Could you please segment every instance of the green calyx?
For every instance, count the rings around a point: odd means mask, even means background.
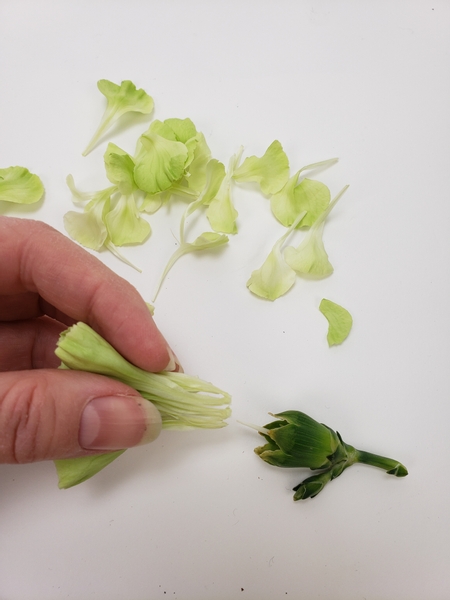
[[[400,477],[406,476],[408,471],[402,464],[395,460],[367,452],[358,450],[343,441],[339,433],[320,423],[300,411],[287,411],[273,415],[277,420],[257,429],[267,442],[264,446],[255,448],[255,453],[266,462],[274,466],[289,468],[308,468],[312,470],[320,470],[320,472],[304,480],[293,489],[295,501],[315,497],[325,486],[329,482],[337,477],[347,468],[355,463],[363,463],[384,469],[387,473]]]

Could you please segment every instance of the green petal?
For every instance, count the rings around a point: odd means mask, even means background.
[[[88,212],[80,213],[73,211],[69,211],[63,216],[64,227],[71,238],[87,248],[99,251],[103,246],[107,237],[107,229],[102,220],[99,220],[94,212]]]
[[[280,191],[272,195],[270,200],[272,213],[284,226],[288,227],[292,224],[299,213],[298,203],[295,196],[294,191],[297,185],[299,173],[298,171],[294,176],[290,178]],[[307,216],[303,219],[306,220]]]
[[[134,162],[131,156],[113,143],[109,143],[104,155],[104,160],[107,178],[116,185],[122,194],[127,195],[132,193],[136,186],[134,180]]]
[[[226,235],[214,232],[205,232],[199,236],[191,243],[185,245],[194,250],[201,250],[213,248],[227,243],[229,239]]]
[[[343,307],[327,299],[322,299],[319,309],[328,321],[329,325],[327,339],[329,346],[341,344],[348,336],[351,330],[353,322],[351,314]]]
[[[160,135],[148,131],[140,137],[141,147],[136,157],[135,162],[134,176],[137,186],[144,191],[153,194],[160,192],[167,189],[182,177],[188,155],[188,151],[185,145],[181,142],[168,140]]]
[[[175,118],[165,119],[164,123],[172,130],[176,140],[181,142],[185,144],[191,139],[195,137],[198,133],[194,124],[191,119],[187,118],[183,119]]]
[[[299,274],[303,276],[320,279],[329,276],[333,271],[333,267],[330,262],[327,254],[325,250],[322,238],[325,220],[338,201],[349,186],[345,186],[315,221],[299,246],[296,248],[290,246],[285,249],[284,256],[287,264]]]
[[[146,194],[146,195],[139,207],[140,212],[145,212],[149,214],[153,214],[157,212],[170,198],[170,194],[167,190],[156,194]]]
[[[108,106],[113,106],[121,114],[132,111],[147,114],[151,113],[154,107],[154,100],[142,89],[137,89],[135,85],[129,80],[125,80],[119,85],[105,79],[98,81],[97,86],[100,92],[107,98]]]
[[[44,193],[44,187],[41,180],[37,175],[33,174],[26,168],[18,166],[13,166],[4,169],[0,169],[0,201],[4,201],[21,204],[31,204],[39,201],[42,197]]]
[[[262,157],[251,156],[245,159],[242,165],[235,170],[234,179],[238,182],[245,182],[254,181],[259,183],[262,192],[267,195],[274,194],[280,190],[285,184],[289,177],[289,162],[280,142],[275,140],[269,147]]]
[[[100,250],[106,242],[108,234],[105,222],[105,215],[110,211],[110,201],[111,187],[96,193],[86,206],[83,213],[78,213],[74,211],[70,211],[65,214],[63,219],[65,228],[70,237],[85,247],[95,250]]]
[[[324,225],[322,222],[320,226],[315,230],[312,235],[308,235],[299,247],[296,249],[290,246],[285,249],[284,256],[287,264],[299,274],[319,279],[331,275],[334,269],[328,258],[327,252],[324,247],[322,236]]]
[[[305,227],[310,227],[326,209],[330,202],[330,192],[328,187],[321,182],[309,179],[303,179],[297,187],[296,185],[294,192],[295,204],[298,213],[303,210],[308,211],[300,226]]]
[[[252,293],[266,299],[273,301],[288,292],[295,283],[296,275],[294,270],[285,262],[280,249],[284,240],[280,240],[275,245],[263,264],[260,268],[252,272],[251,276],[246,285]]]
[[[151,231],[150,225],[138,212],[133,195],[121,196],[116,205],[105,217],[105,221],[110,239],[115,246],[121,246],[127,244],[141,243],[150,235]]]
[[[236,220],[238,216],[238,213],[234,207],[231,198],[229,189],[226,189],[212,200],[207,210],[207,217],[213,230],[224,233],[235,234],[237,230]]]
[[[226,175],[223,179],[220,187],[216,195],[210,202],[207,212],[207,217],[211,226],[214,231],[232,234],[237,233],[237,227],[236,222],[238,214],[233,204],[231,196],[231,180],[242,153],[242,147],[236,154],[232,156],[229,162],[228,171]]]
[[[208,146],[205,137],[200,131],[196,136],[196,143],[192,159],[188,167],[186,180],[189,190],[190,190],[199,194],[204,188],[206,181],[206,172],[207,166],[211,158],[211,152]]]
[[[107,107],[99,125],[91,140],[83,153],[84,157],[92,150],[99,140],[102,135],[110,128],[112,124],[124,114],[131,111],[146,114],[151,113],[154,107],[153,99],[142,89],[136,89],[136,86],[129,80],[122,81],[120,86],[108,80],[99,80],[97,84],[98,89],[107,98]]]
[[[286,262],[281,251],[282,246],[286,239],[295,228],[302,220],[306,213],[302,212],[297,217],[292,225],[280,239],[276,243],[261,268],[254,271],[247,283],[247,286],[254,294],[266,299],[273,301],[288,292],[295,283],[296,276],[295,272]]]

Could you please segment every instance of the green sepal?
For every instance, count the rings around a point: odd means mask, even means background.
[[[102,454],[83,457],[64,459],[54,461],[58,477],[58,487],[61,489],[67,489],[86,481],[107,466],[122,454],[126,450],[118,450],[118,451]]]

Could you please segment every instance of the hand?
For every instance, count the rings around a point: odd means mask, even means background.
[[[144,301],[131,285],[111,271],[94,257],[45,224],[29,220],[0,217],[0,463],[21,463],[94,454],[100,451],[115,450],[154,440],[160,432],[161,420],[158,411],[150,402],[143,400],[136,391],[121,383],[105,377],[81,372],[58,370],[59,362],[54,352],[60,332],[77,321],[84,321],[97,331],[131,362],[148,371],[177,370],[176,359],[155,324]]]

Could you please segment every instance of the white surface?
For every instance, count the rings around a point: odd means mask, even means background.
[[[71,172],[82,189],[99,189],[106,183],[101,160],[107,138],[130,150],[150,119],[130,119],[131,127],[115,129],[87,159],[80,156],[104,110],[104,100],[95,87],[97,79],[130,79],[155,97],[155,118],[190,117],[205,134],[214,156],[226,163],[241,143],[249,154],[261,154],[275,137],[283,143],[294,168],[337,155],[341,162],[318,177],[335,193],[346,183],[351,185],[325,227],[325,244],[336,272],[329,279],[313,283],[299,281],[289,294],[272,305],[253,297],[244,286],[252,270],[260,265],[282,229],[270,214],[268,201],[254,191],[235,188],[240,232],[220,255],[186,256],[171,272],[158,299],[155,318],[187,370],[228,390],[233,396],[234,415],[229,427],[218,432],[163,433],[153,445],[130,451],[89,482],[68,491],[58,491],[52,463],[0,467],[0,596],[2,600],[44,599],[173,600],[233,599],[437,600],[450,598],[448,438],[449,402],[449,276],[450,3],[438,0],[380,1],[177,1],[77,2],[1,0],[0,5],[0,166],[23,165],[42,176],[47,192],[41,207],[17,212],[1,206],[2,213],[41,219],[63,231],[62,215],[72,207],[64,177]],[[237,425],[235,419],[264,424],[268,412],[297,408],[339,430],[348,443],[402,460],[411,471],[402,481],[369,467],[354,466],[313,501],[293,503],[291,489],[306,473],[271,468],[253,454],[259,436]],[[148,300],[174,243],[181,205],[150,219],[155,234],[144,246],[123,251],[144,269],[140,275],[105,253],[100,258],[133,283]],[[324,295],[348,307],[354,316],[354,330],[342,347],[327,348],[326,323],[316,308]]]

